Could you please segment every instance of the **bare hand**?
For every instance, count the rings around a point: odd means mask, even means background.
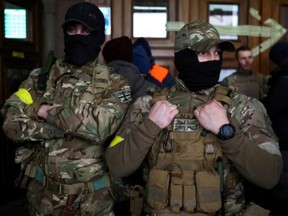
[[[210,131],[216,135],[217,135],[221,126],[229,123],[229,120],[227,116],[227,111],[225,107],[219,102],[215,100],[212,100],[198,107],[194,110],[194,114],[195,116],[198,120],[202,127],[206,128],[205,129]]]
[[[157,101],[152,107],[149,112],[148,117],[151,120],[156,124],[162,129],[166,127],[172,122],[174,118],[179,112],[179,111],[176,105],[174,105],[167,101]]]
[[[41,105],[37,113],[38,116],[44,119],[47,119],[48,115],[48,111],[52,106],[44,104],[42,105]]]

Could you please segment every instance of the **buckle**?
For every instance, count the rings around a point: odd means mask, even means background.
[[[46,184],[47,189],[57,193],[60,194],[62,194],[64,191],[64,186],[61,184],[59,184],[50,180],[48,180]]]
[[[215,148],[214,144],[208,143],[206,143],[205,146],[205,156],[206,158],[210,158],[210,159],[214,157],[215,153]]]

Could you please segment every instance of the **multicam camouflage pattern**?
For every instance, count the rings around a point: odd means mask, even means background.
[[[79,193],[72,197],[72,201],[70,205],[67,205],[69,198],[71,201],[71,195],[61,195],[52,192],[46,189],[40,184],[35,180],[31,180],[27,192],[28,201],[29,205],[30,215],[41,216],[47,215],[68,216],[92,215],[95,216],[101,215],[106,216],[114,216],[113,209],[114,204],[111,200],[111,194],[108,188],[104,188],[95,192],[91,193]],[[41,194],[41,196],[38,195]]]
[[[232,103],[228,110],[231,115],[231,119],[235,120],[240,127],[240,133],[245,133],[253,143],[257,144],[258,147],[272,154],[280,155],[277,139],[271,127],[270,121],[263,106],[258,100],[239,94],[232,95]],[[173,104],[177,104],[180,113],[194,115],[190,113],[196,107],[206,102],[212,98],[215,87],[195,93],[196,92],[191,93],[185,86],[182,81],[176,78],[176,86],[171,89],[168,94],[163,97],[163,93],[154,92],[154,97],[148,96],[138,98],[134,104],[132,105],[126,118],[117,134],[122,137],[126,137],[143,122],[150,109],[150,105],[156,100],[164,100],[165,98]],[[243,215],[245,206],[244,190],[241,178],[238,172],[229,160],[222,154],[218,155],[222,155],[224,164],[223,167],[224,187],[224,191],[222,192],[225,215],[234,215],[238,216]],[[166,163],[160,164],[159,160],[160,155],[155,156],[154,152],[159,152],[159,149],[162,149],[164,144],[163,139],[163,133],[161,133],[154,141],[153,147],[149,150],[148,162],[148,166],[146,166],[146,173],[143,178],[147,180],[149,175],[149,171],[152,167],[160,169]],[[170,211],[172,209],[167,207],[157,212],[157,215],[180,215]],[[184,164],[183,169],[191,166],[193,169],[193,165],[185,164],[184,160],[194,160],[186,154],[182,158],[178,158],[178,162],[180,161]],[[197,210],[198,212],[191,213],[181,211],[181,215],[207,215],[205,212]],[[176,163],[177,157],[170,157],[167,152],[163,158],[176,158],[172,160]],[[150,206],[146,207],[146,211],[151,212],[155,212]],[[217,144],[218,140],[215,136],[211,134],[215,141]],[[171,131],[170,127],[167,131]],[[151,168],[147,170],[149,166]]]
[[[28,79],[23,82],[22,83],[19,88],[27,89],[30,93],[33,99],[34,103],[28,106],[15,94],[11,95],[6,101],[1,111],[5,119],[3,127],[5,134],[11,139],[17,142],[32,141],[39,141],[45,139],[52,139],[56,137],[64,137],[63,130],[53,125],[44,123],[44,121],[39,119],[36,112],[37,112],[39,104],[40,104],[46,101],[42,96],[44,93],[36,89],[37,80],[40,69],[33,72],[28,78]]]
[[[278,139],[273,130],[271,126],[271,122],[266,110],[262,103],[258,100],[236,92],[232,99],[232,103],[228,110],[230,114],[230,118],[235,118],[240,126],[241,130],[242,131],[248,134],[249,138],[253,140],[259,147],[264,149],[268,152],[272,154],[281,155],[279,148]],[[178,85],[182,90],[189,91],[180,79],[177,79]],[[214,90],[214,88],[200,92],[203,94],[210,95]],[[186,106],[190,105],[187,99],[182,102],[187,101]],[[253,130],[253,135],[249,132]],[[263,137],[267,137],[266,139]]]
[[[214,26],[207,22],[202,20],[197,20],[186,24],[177,32],[175,40],[175,53],[187,48],[192,50],[194,51],[201,52],[205,51],[211,47],[217,45],[218,45],[224,50],[230,51],[234,51],[235,49],[233,43],[229,41],[221,40],[219,34],[217,30]]]
[[[237,70],[237,71],[229,76],[228,76],[222,80],[223,85],[233,86],[236,88],[238,93],[247,95],[247,96],[256,98],[256,99],[260,100],[264,98],[267,94],[268,90],[268,85],[267,85],[269,77],[269,76],[255,72],[252,71],[248,72],[244,72],[240,70]]]
[[[36,166],[35,176],[28,187],[28,197],[32,215],[70,215],[62,212],[68,201],[73,196],[72,206],[76,213],[72,215],[113,215],[113,201],[110,191],[110,184],[105,161],[103,156],[106,145],[106,141],[118,128],[123,119],[131,99],[129,95],[130,88],[126,79],[119,75],[111,72],[106,66],[93,62],[85,65],[80,68],[76,68],[60,59],[55,64],[51,70],[45,93],[41,92],[37,95],[37,73],[33,74],[22,86],[28,90],[32,96],[34,102],[31,106],[23,103],[16,95],[12,95],[6,102],[2,110],[5,117],[4,130],[9,137],[17,142],[36,140],[39,148],[33,162]],[[41,103],[52,104],[47,121],[40,120],[36,113]],[[77,185],[78,194],[67,194],[60,191],[61,183],[64,186]],[[50,188],[50,181],[57,184]],[[92,191],[87,183],[92,182]]]

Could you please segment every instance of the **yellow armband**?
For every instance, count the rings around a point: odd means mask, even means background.
[[[19,97],[23,103],[27,104],[25,105],[29,105],[33,104],[33,100],[30,93],[29,92],[29,91],[23,88],[19,88],[19,89],[16,93],[15,91],[15,95]]]
[[[124,140],[123,138],[119,136],[115,136],[113,140],[111,142],[109,146],[109,148],[112,147],[116,146],[117,144]]]

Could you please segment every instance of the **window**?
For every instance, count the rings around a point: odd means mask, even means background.
[[[105,23],[105,34],[107,35],[111,35],[111,11],[110,7],[99,7],[99,8],[103,14],[104,15]]]
[[[27,20],[28,14],[27,10],[18,6],[9,3],[5,3],[4,14],[4,37],[8,39],[18,39],[27,40],[28,38],[27,29],[27,25],[28,21]]]
[[[238,26],[239,22],[239,5],[237,4],[209,4],[209,22],[214,25],[216,26],[220,26],[231,27],[231,31],[232,31],[232,27]],[[220,38],[223,39],[233,40],[237,40],[238,38],[237,36],[221,35]]]
[[[133,33],[132,33],[134,38],[140,37],[153,38],[167,38],[166,24],[168,19],[168,2],[164,0],[155,1],[135,0],[133,2],[133,21],[132,25],[133,29]]]

